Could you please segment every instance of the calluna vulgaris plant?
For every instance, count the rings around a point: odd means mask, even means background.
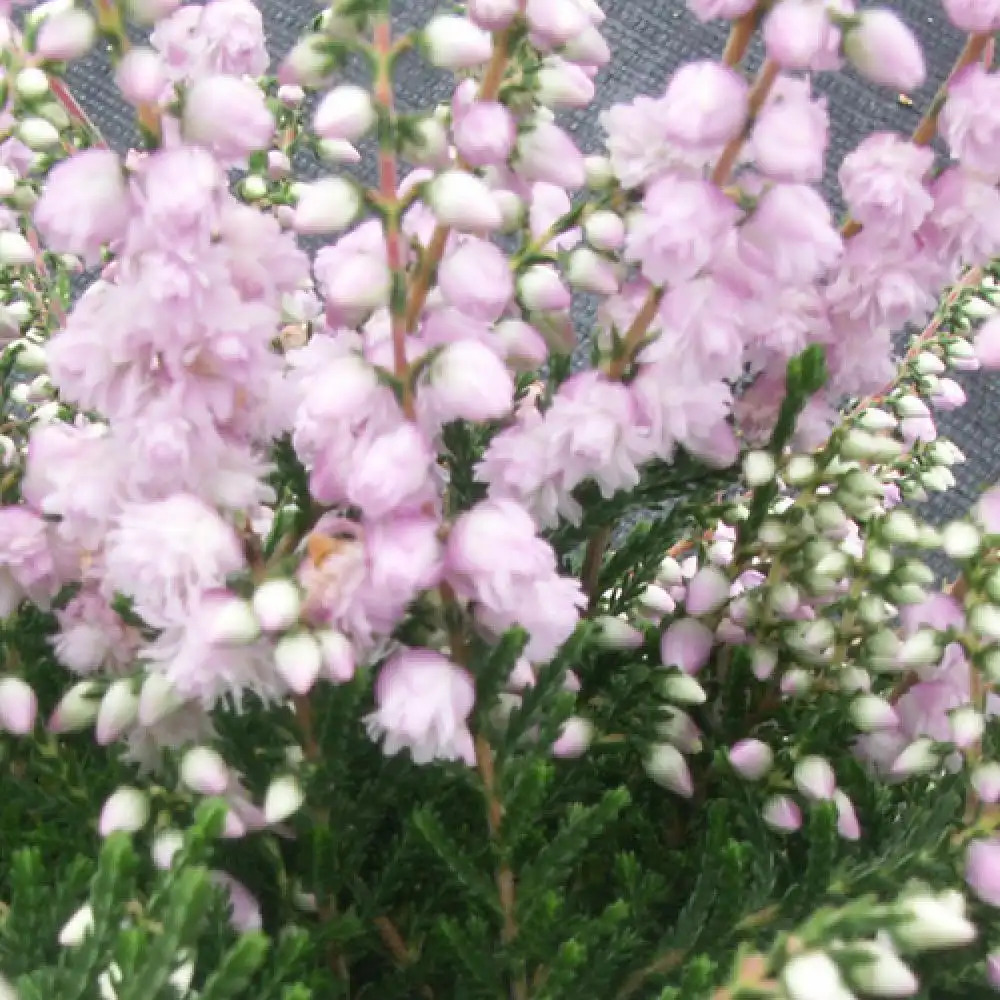
[[[829,118],[812,81],[847,62],[876,84],[906,92],[925,78],[920,47],[894,13],[841,0],[688,0],[694,17],[732,22],[722,57],[680,67],[662,93],[602,113],[607,149],[586,155],[557,123],[560,110],[587,106],[608,53],[597,0],[468,0],[409,33],[394,30],[390,0],[336,0],[270,76],[260,14],[250,1],[56,0],[19,11],[0,0],[0,327],[4,331],[0,499],[0,996],[5,1000],[362,1000],[608,1000],[987,996],[1000,980],[1000,488],[986,492],[968,517],[936,528],[918,514],[929,493],[949,490],[961,451],[937,435],[933,413],[965,401],[951,370],[1000,369],[1000,76],[989,68],[999,0],[943,0],[968,43],[913,136],[870,134],[838,166],[843,211],[821,197]],[[103,45],[143,141],[123,156],[108,148],[61,81],[67,63]],[[416,113],[394,106],[395,68],[415,58],[456,74],[451,102]],[[311,151],[325,164],[320,179],[296,182],[292,164]],[[751,81],[740,66],[758,31],[767,57]],[[343,81],[350,59],[369,66],[371,91]],[[377,185],[355,180],[364,149],[377,161]],[[893,334],[923,328],[900,361]],[[957,566],[944,587],[927,563]]]

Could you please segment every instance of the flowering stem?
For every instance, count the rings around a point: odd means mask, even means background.
[[[450,231],[447,226],[437,225],[421,259],[410,288],[405,314],[405,330],[410,332],[414,331],[424,306],[437,268],[444,253]],[[484,73],[477,97],[482,101],[494,101],[504,78],[509,56],[510,31],[506,30],[494,35],[493,53]]]
[[[744,57],[760,19],[761,11],[759,5],[735,21],[731,27],[721,59],[724,66],[734,67],[740,63]]]
[[[378,162],[379,190],[383,207],[387,261],[391,276],[390,302],[394,373],[402,383],[403,407],[407,415],[412,415],[412,391],[407,373],[406,342],[406,280],[400,226],[400,208],[398,196],[398,169],[394,144],[394,98],[391,73],[393,49],[390,17],[386,15],[378,20],[374,27],[374,47],[377,63],[374,91],[374,99],[381,111]]]
[[[581,580],[584,591],[588,598],[588,614],[593,614],[596,609],[599,597],[598,590],[598,579],[603,559],[603,555],[611,536],[611,529],[607,526],[602,526],[597,529],[589,539],[581,572]]]

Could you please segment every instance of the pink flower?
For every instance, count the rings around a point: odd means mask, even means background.
[[[905,91],[911,91],[921,86],[926,78],[926,69],[919,43],[911,31],[895,13],[887,9],[875,8],[861,11],[856,26],[847,31],[844,43],[844,51],[857,70],[872,82]]]
[[[518,0],[470,0],[467,4],[467,13],[470,19],[479,26],[490,31],[502,30],[511,22],[518,12]]]
[[[124,98],[132,105],[156,104],[163,98],[169,85],[166,73],[160,56],[151,49],[143,47],[133,47],[121,59],[115,71],[115,81]]]
[[[996,0],[942,0],[945,12],[954,25],[964,32],[971,33],[985,33],[1000,30],[1000,2]]]
[[[464,240],[442,260],[438,270],[439,287],[447,302],[469,317],[491,324],[500,318],[513,295],[514,285],[509,262],[500,249],[490,242],[474,238]]]
[[[385,663],[379,672],[375,685],[376,711],[366,716],[364,720],[370,739],[383,741],[383,752],[390,757],[408,748],[415,764],[427,764],[434,760],[462,761],[471,766],[475,764],[475,750],[467,722],[475,701],[475,684],[470,674],[437,652],[404,647]]]
[[[677,283],[694,277],[715,255],[722,243],[732,231],[739,214],[739,209],[714,186],[704,181],[684,179],[675,175],[667,175],[649,188],[643,201],[643,210],[630,223],[624,259],[639,264],[644,276],[655,284]]]
[[[976,335],[974,345],[976,356],[983,368],[987,370],[995,370],[1000,369],[1000,316],[994,316],[989,319],[981,326]]]
[[[755,5],[755,0],[687,0],[687,6],[698,20],[704,22],[717,19],[724,19],[733,20],[742,16],[750,11]]]
[[[10,616],[26,595],[41,601],[54,595],[58,584],[58,580],[47,523],[25,507],[0,507],[0,619]]]
[[[103,587],[108,597],[117,592],[133,598],[137,612],[154,625],[183,622],[203,592],[223,585],[227,575],[241,569],[244,563],[242,548],[237,534],[215,511],[193,496],[179,494],[166,500],[156,502],[127,504],[123,509],[114,528],[108,533],[105,550]]]
[[[383,231],[377,220],[370,220],[348,233],[335,243],[320,248],[316,255],[313,266],[318,286],[326,305],[326,317],[331,326],[355,327],[369,317],[373,311],[388,304],[391,280],[386,255]]]
[[[477,102],[456,116],[453,127],[455,145],[461,157],[472,167],[481,167],[499,164],[507,160],[514,148],[517,136],[515,121],[505,106],[497,102]]]
[[[498,419],[508,413],[513,405],[514,381],[502,360],[489,347],[471,339],[451,343],[436,357],[428,369],[426,382],[421,386],[417,399],[418,414],[424,426],[436,429],[456,419],[479,421]]]
[[[124,234],[130,212],[122,166],[116,153],[104,149],[90,149],[78,152],[55,166],[49,173],[41,196],[34,209],[34,221],[46,245],[55,252],[79,254],[90,264],[98,263],[102,246],[117,240]]]
[[[747,113],[747,85],[743,77],[732,70],[712,61],[699,61],[686,64],[676,71],[669,82],[661,102],[660,121],[665,135],[672,143],[698,150],[718,148],[739,134],[743,127]]]
[[[353,454],[350,468],[346,469],[345,498],[371,519],[378,519],[396,511],[415,510],[431,500],[435,494],[432,472],[436,458],[424,435],[412,424],[404,422],[369,439],[360,441]]]
[[[944,170],[930,185],[930,192],[934,200],[934,206],[918,234],[930,251],[938,258],[949,273],[958,273],[962,265],[993,258],[1000,254],[1000,194],[995,186],[959,165]]]
[[[253,0],[210,0],[202,9],[196,32],[204,48],[207,71],[237,76],[259,77],[266,72],[270,61],[267,51],[262,15]]]
[[[836,68],[840,41],[840,31],[831,23],[825,3],[820,0],[781,0],[769,12],[764,22],[763,36],[768,56],[786,70],[810,70],[817,71]]]
[[[557,576],[555,555],[549,544],[536,535],[534,523],[522,507],[510,500],[490,500],[479,503],[456,520],[447,542],[445,576],[459,597],[474,602],[477,617],[489,630],[499,633],[519,624],[529,632],[529,639],[524,655],[533,662],[547,662],[574,630],[586,600],[577,580]]]
[[[858,147],[844,158],[839,173],[839,178],[847,206],[853,218],[864,226],[873,226],[887,235],[908,235],[916,230],[932,208],[933,200],[923,182],[935,160],[933,151],[925,147],[920,147],[891,133],[876,133],[863,140]]]
[[[984,902],[993,907],[1000,907],[1000,840],[992,839],[990,840],[975,840],[967,847],[965,877],[973,892]]]
[[[809,81],[781,76],[772,91],[771,97],[758,116],[751,133],[749,145],[756,167],[771,179],[799,183],[815,182],[822,179],[828,141],[829,119],[824,98],[811,99]]]
[[[599,115],[599,123],[607,135],[606,144],[614,174],[626,189],[637,188],[658,176],[677,159],[677,152],[661,132],[662,101],[640,96],[629,104],[616,104]]]
[[[265,149],[272,139],[275,124],[262,93],[254,84],[233,76],[217,75],[198,78],[192,85],[186,95],[183,120],[185,137],[192,142],[208,149],[227,167],[242,164],[250,153]]]
[[[141,643],[141,635],[136,629],[127,625],[102,596],[93,587],[85,587],[61,610],[55,612],[60,631],[52,638],[53,650],[60,663],[76,674],[86,675],[103,668],[114,674],[126,670],[134,663],[136,653]]]
[[[699,672],[709,659],[714,643],[714,633],[707,626],[693,618],[685,617],[674,621],[665,631],[661,639],[660,648],[661,663],[666,667],[675,666],[685,673],[693,675]]]
[[[963,166],[993,182],[1000,178],[1000,74],[988,72],[977,63],[966,68],[950,83],[946,101],[939,118],[939,131],[953,155]]]
[[[262,926],[262,916],[259,903],[245,885],[226,873],[219,871],[212,871],[209,879],[224,891],[228,899],[231,925],[240,933],[247,933],[260,930]]]

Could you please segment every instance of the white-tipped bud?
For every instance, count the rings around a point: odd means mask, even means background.
[[[292,223],[295,230],[301,234],[314,235],[334,233],[345,229],[353,222],[361,208],[360,194],[354,184],[341,177],[328,177],[300,186]]]
[[[860,943],[857,947],[863,951],[868,961],[852,966],[851,977],[853,985],[866,994],[878,997],[900,998],[912,996],[918,992],[919,983],[915,975],[893,950],[884,944],[874,941]]]
[[[622,650],[635,649],[642,645],[644,634],[621,617],[611,616],[599,616],[594,622],[600,627],[596,640],[599,646],[605,649]]]
[[[219,601],[208,629],[207,637],[210,643],[218,645],[240,645],[252,642],[259,636],[260,631],[258,623],[249,602],[234,596],[226,596]]]
[[[588,240],[596,249],[606,251],[615,251],[621,249],[625,242],[626,230],[625,224],[620,216],[610,210],[602,210],[593,213],[587,220],[584,226],[584,231]]]
[[[671,701],[685,705],[697,705],[704,704],[707,699],[707,694],[695,678],[687,674],[673,674],[666,678],[663,684],[664,697]]]
[[[781,981],[788,1000],[854,1000],[853,996],[844,984],[837,964],[823,952],[814,951],[801,953],[792,958],[784,968],[781,975]]]
[[[656,580],[663,587],[668,588],[678,586],[682,584],[684,580],[683,574],[680,565],[676,559],[671,556],[668,556],[663,559],[657,572]]]
[[[502,216],[490,189],[480,178],[460,170],[450,170],[441,174],[427,186],[426,199],[439,223],[462,232],[475,233],[496,230],[502,225]]]
[[[979,532],[974,525],[965,521],[953,521],[945,526],[941,531],[942,548],[949,557],[958,560],[965,560],[971,558],[978,553],[982,539]]]
[[[925,773],[935,769],[939,763],[939,757],[934,748],[934,741],[924,736],[914,741],[899,754],[890,767],[890,774],[895,777],[907,777],[913,775]]]
[[[65,947],[74,947],[80,945],[94,930],[94,915],[89,902],[78,909],[63,926],[58,937],[59,944]]]
[[[295,693],[302,695],[310,690],[318,677],[323,666],[323,653],[316,639],[307,633],[284,636],[275,646],[275,666],[278,673]]]
[[[273,579],[264,582],[256,590],[252,599],[252,608],[261,628],[268,632],[276,632],[285,630],[297,623],[301,609],[301,598],[299,588],[289,579]]]
[[[146,727],[151,726],[179,708],[183,703],[172,683],[163,674],[153,673],[147,676],[143,684],[140,694],[138,716],[139,722]]]
[[[343,84],[332,89],[321,101],[316,110],[313,120],[313,128],[321,138],[345,140],[353,143],[362,137],[375,124],[376,116],[375,109],[370,93],[364,88],[351,84]]]
[[[304,794],[296,778],[290,775],[286,775],[278,778],[271,782],[265,794],[264,809],[265,820],[269,824],[277,824],[290,817],[300,808],[304,801]]]
[[[49,720],[48,729],[54,733],[67,733],[81,730],[92,724],[96,718],[99,710],[99,703],[97,699],[99,688],[94,681],[83,681],[74,685],[62,698]]]
[[[37,698],[31,686],[20,678],[9,676],[0,679],[0,729],[17,736],[27,736],[34,728],[38,707]]]
[[[702,733],[698,727],[687,713],[680,709],[672,706],[666,706],[663,711],[661,719],[657,724],[657,734],[678,748],[682,754],[691,754],[700,753],[703,748]]]
[[[784,470],[783,477],[790,485],[801,486],[812,480],[817,470],[815,461],[808,455],[797,454],[791,456],[788,460]]]
[[[30,101],[43,97],[49,90],[49,81],[46,73],[40,68],[33,66],[28,66],[19,71],[15,78],[14,85],[17,92],[24,99]]]
[[[139,710],[139,698],[134,689],[133,681],[128,678],[120,678],[110,685],[102,698],[96,719],[95,732],[96,739],[99,745],[105,746],[117,740],[137,719]]]
[[[928,491],[940,493],[946,492],[954,487],[957,481],[950,469],[943,466],[935,466],[924,471],[920,476],[920,482]]]
[[[865,694],[854,700],[851,706],[851,715],[858,729],[866,732],[894,729],[899,725],[899,717],[889,702],[884,699],[872,694]]]
[[[831,800],[836,789],[836,778],[833,770],[827,759],[814,755],[810,755],[799,761],[794,768],[793,775],[796,786],[803,795],[808,798],[822,801]]]
[[[102,837],[106,837],[117,831],[133,833],[141,829],[146,823],[149,817],[149,800],[145,792],[133,787],[124,786],[116,790],[105,802],[99,818],[99,832]]]
[[[776,473],[776,464],[772,455],[765,451],[751,451],[746,454],[743,465],[744,476],[749,486],[754,487],[762,486],[773,481]]]
[[[985,721],[981,713],[971,706],[962,706],[951,713],[949,719],[952,741],[957,748],[964,750],[974,745],[982,738],[985,728]]]
[[[39,117],[24,119],[19,125],[17,133],[22,142],[31,149],[37,151],[45,151],[59,144],[60,138],[58,129],[48,121]]]
[[[986,603],[977,605],[968,612],[968,622],[971,629],[982,637],[992,641],[1000,641],[1000,607]]]
[[[591,155],[584,158],[584,164],[587,186],[594,190],[599,190],[608,186],[614,179],[614,172],[609,158],[602,155]]]
[[[769,647],[754,646],[751,655],[751,669],[755,677],[761,681],[768,679],[773,672],[777,664],[778,656],[777,652]]]
[[[858,666],[846,666],[838,674],[839,687],[846,693],[865,693],[871,690],[871,678],[868,671]]]
[[[19,267],[31,264],[35,258],[34,252],[30,244],[22,234],[14,230],[1,230],[0,235],[0,265],[8,267]]]
[[[764,776],[770,769],[773,763],[773,753],[768,745],[757,739],[743,739],[730,748],[728,755],[730,763],[740,776],[751,781],[757,780]]]
[[[679,750],[670,744],[657,744],[652,746],[643,761],[644,768],[651,779],[658,784],[683,797],[688,798],[693,794],[693,783],[687,763]]]
[[[213,796],[220,795],[226,791],[230,780],[229,770],[224,760],[218,752],[208,746],[195,746],[188,750],[181,759],[180,768],[180,776],[183,783],[193,791],[203,795]]]
[[[156,835],[153,841],[151,852],[154,865],[161,870],[169,870],[176,854],[183,848],[184,840],[181,831],[174,829],[166,829]]]
[[[422,39],[428,59],[436,67],[453,70],[460,70],[473,68],[489,60],[492,52],[492,35],[464,17],[441,15],[432,19],[424,29]]]
[[[941,647],[937,632],[931,629],[920,629],[904,641],[898,651],[898,658],[901,664],[909,668],[916,668],[925,667],[937,662],[940,658],[941,652]]]
[[[916,543],[919,537],[919,531],[916,521],[907,511],[900,509],[894,509],[887,514],[882,526],[883,535],[890,543],[907,545]]]
[[[893,934],[902,944],[916,949],[927,950],[950,948],[970,943],[976,938],[976,927],[965,917],[964,902],[958,894],[943,894],[937,898],[927,895],[911,897],[902,904],[901,909],[906,919],[894,927]]]

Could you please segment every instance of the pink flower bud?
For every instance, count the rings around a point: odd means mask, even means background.
[[[618,266],[612,261],[598,254],[588,246],[580,246],[571,252],[566,264],[566,276],[571,285],[582,290],[605,296],[613,295],[618,291],[621,283],[621,274]]]
[[[156,104],[160,100],[169,84],[164,64],[159,54],[150,48],[142,47],[134,47],[123,56],[115,72],[115,82],[126,101],[135,106]]]
[[[624,246],[626,235],[626,228],[623,219],[615,213],[607,210],[601,210],[590,216],[585,223],[584,230],[586,236],[591,245],[599,250],[610,251],[620,250]]]
[[[177,829],[166,829],[156,835],[153,841],[151,852],[154,866],[163,871],[169,870],[175,856],[183,847],[183,834]]]
[[[552,746],[552,755],[558,758],[576,758],[581,756],[585,753],[593,738],[593,725],[587,720],[579,716],[572,716],[564,723],[560,735]]]
[[[14,735],[27,735],[33,730],[38,708],[36,695],[31,687],[24,681],[19,678],[10,676],[0,679],[0,728]]]
[[[511,375],[496,353],[483,344],[474,340],[466,339],[449,344],[435,359],[428,371],[428,381],[422,388],[418,396],[418,413],[425,406],[434,423],[440,426],[458,419],[477,421],[500,419],[512,409],[515,386]]]
[[[561,280],[557,271],[552,266],[539,264],[529,267],[518,281],[518,293],[526,308],[533,312],[554,312],[569,309],[572,301],[571,294]]]
[[[728,754],[730,762],[736,771],[744,778],[751,781],[756,781],[765,775],[770,769],[773,763],[773,754],[768,745],[757,739],[744,739],[733,745]]]
[[[96,739],[99,745],[106,746],[120,737],[125,730],[135,722],[139,708],[139,698],[133,689],[133,680],[121,677],[110,685],[101,701],[96,721],[95,731]]]
[[[281,179],[288,176],[291,170],[291,162],[288,156],[284,153],[278,150],[270,150],[267,155],[267,169],[268,177],[273,180]]]
[[[833,797],[837,808],[838,816],[837,828],[840,836],[846,840],[855,841],[861,838],[861,829],[855,809],[849,797],[838,788]]]
[[[221,74],[197,78],[187,92],[184,104],[183,123],[185,137],[192,142],[205,147],[226,164],[243,162],[250,153],[267,148],[273,136],[275,124],[262,93],[255,84],[234,76]]]
[[[299,233],[305,235],[317,235],[333,233],[347,228],[354,220],[361,208],[361,201],[357,189],[352,183],[341,177],[327,177],[301,186],[293,218],[293,227]]]
[[[51,732],[59,734],[82,730],[92,724],[98,713],[98,703],[96,699],[98,685],[91,681],[83,681],[76,684],[64,695],[49,720],[48,727]]]
[[[503,314],[513,295],[514,285],[509,263],[501,250],[488,241],[471,238],[462,242],[443,259],[438,272],[439,287],[446,301],[468,317],[487,323],[495,322]]]
[[[726,575],[714,566],[707,566],[698,571],[688,585],[684,606],[690,615],[703,615],[716,611],[724,605],[730,594],[730,584]]]
[[[423,41],[428,60],[434,65],[444,69],[457,70],[470,69],[488,61],[492,53],[492,39],[490,34],[464,17],[441,15],[432,19],[424,28]]]
[[[708,661],[714,642],[713,632],[705,625],[693,618],[685,617],[675,621],[667,628],[662,637],[660,647],[661,663],[665,666],[675,666],[687,674],[695,674],[703,668]]]
[[[305,797],[301,787],[295,777],[290,775],[286,775],[273,780],[265,793],[264,812],[265,821],[270,825],[280,823],[294,814],[303,804]]]
[[[802,758],[794,768],[793,777],[797,788],[805,797],[816,800],[823,801],[832,799],[836,788],[836,779],[832,767],[824,758],[813,755]]]
[[[275,667],[278,673],[296,694],[302,695],[308,692],[315,682],[322,668],[323,662],[322,652],[316,640],[308,633],[284,636],[275,646]]]
[[[517,138],[515,121],[505,106],[497,102],[477,102],[456,116],[453,130],[455,145],[459,154],[468,165],[475,167],[491,166],[505,162],[513,150]]]
[[[922,85],[926,77],[925,64],[919,43],[911,31],[894,12],[887,9],[877,8],[862,11],[857,26],[847,33],[844,43],[845,54],[860,74],[875,83],[904,91],[914,90]]]
[[[501,228],[502,216],[489,188],[481,179],[463,171],[451,170],[441,174],[427,186],[426,199],[440,224],[467,233],[489,232]]]
[[[549,56],[542,64],[536,76],[537,85],[536,97],[543,106],[553,109],[572,108],[583,108],[590,104],[594,97],[596,90],[594,82],[579,66],[555,56]]]
[[[115,832],[120,831],[131,833],[137,832],[145,825],[149,817],[149,800],[145,793],[133,787],[124,786],[116,790],[105,802],[100,815],[98,826],[100,835],[106,837]]]
[[[287,103],[286,97],[280,95],[288,88],[319,87],[331,73],[334,67],[333,59],[325,52],[326,40],[322,35],[313,34],[303,37],[286,55],[279,68],[277,77],[280,84],[279,97]]]
[[[498,323],[493,332],[503,348],[507,364],[517,372],[533,371],[542,366],[548,356],[548,348],[544,339],[532,326],[520,320],[510,319]]]
[[[978,766],[973,772],[971,778],[972,786],[980,800],[987,804],[994,804],[1000,801],[1000,764],[993,762]]]
[[[183,783],[189,788],[199,794],[210,796],[221,795],[228,787],[230,778],[228,767],[219,753],[208,746],[195,746],[185,752],[180,764],[180,776]]]
[[[768,56],[785,70],[807,70],[820,68],[814,63],[826,53],[831,35],[834,30],[829,20],[825,4],[819,0],[782,0],[771,9],[764,22],[763,37]]]
[[[748,90],[746,82],[737,72],[713,61],[704,60],[685,64],[673,74],[662,100],[661,122],[666,137],[680,146],[692,150],[720,147],[740,133],[746,120],[748,104]]]
[[[243,933],[260,930],[262,926],[262,916],[259,904],[247,887],[228,874],[218,871],[210,872],[210,880],[227,892],[230,908],[230,922],[236,931]]]
[[[92,17],[87,11],[79,7],[70,6],[47,15],[43,20],[38,33],[35,51],[40,58],[67,63],[82,56],[92,47],[96,37],[96,26]]]
[[[546,182],[568,190],[577,190],[586,184],[586,171],[583,156],[568,133],[553,123],[537,119],[523,130],[518,138],[516,166],[518,173],[531,182]]]
[[[783,795],[777,795],[770,798],[765,804],[762,815],[765,823],[778,832],[789,833],[797,831],[802,825],[802,814],[797,804],[790,797]]]
[[[274,579],[263,582],[256,590],[252,599],[253,611],[262,629],[268,632],[278,632],[289,628],[298,621],[301,608],[301,599],[299,589],[292,581],[285,579]]]
[[[984,902],[993,907],[1000,907],[1000,840],[974,840],[969,846],[966,853],[966,880],[975,894]]]
[[[376,116],[372,99],[367,90],[355,85],[345,84],[336,87],[326,94],[318,106],[313,119],[313,126],[316,134],[325,139],[345,140],[353,143],[364,135],[375,124]]]
[[[966,33],[986,33],[1000,30],[1000,2],[996,0],[942,0],[945,11],[948,17],[957,28]]]
[[[323,657],[323,663],[325,676],[334,683],[345,683],[351,680],[355,671],[355,659],[353,650],[347,638],[341,633],[331,630],[316,633]]]
[[[651,747],[643,762],[644,769],[653,781],[684,798],[690,798],[693,793],[693,783],[689,768],[681,752],[675,747],[669,744],[657,744]]]
[[[537,40],[546,47],[557,47],[565,45],[591,26],[591,22],[583,8],[573,0],[527,0],[525,14],[530,30]]]
[[[601,630],[596,639],[601,648],[618,650],[635,649],[643,644],[643,633],[622,618],[611,616],[601,616],[594,620]]]
[[[984,323],[980,328],[975,338],[974,344],[975,354],[982,367],[988,370],[1000,370],[1000,316],[995,316]]]
[[[466,7],[469,18],[480,27],[492,32],[499,31],[507,27],[516,15],[518,11],[518,0],[468,0]]]

